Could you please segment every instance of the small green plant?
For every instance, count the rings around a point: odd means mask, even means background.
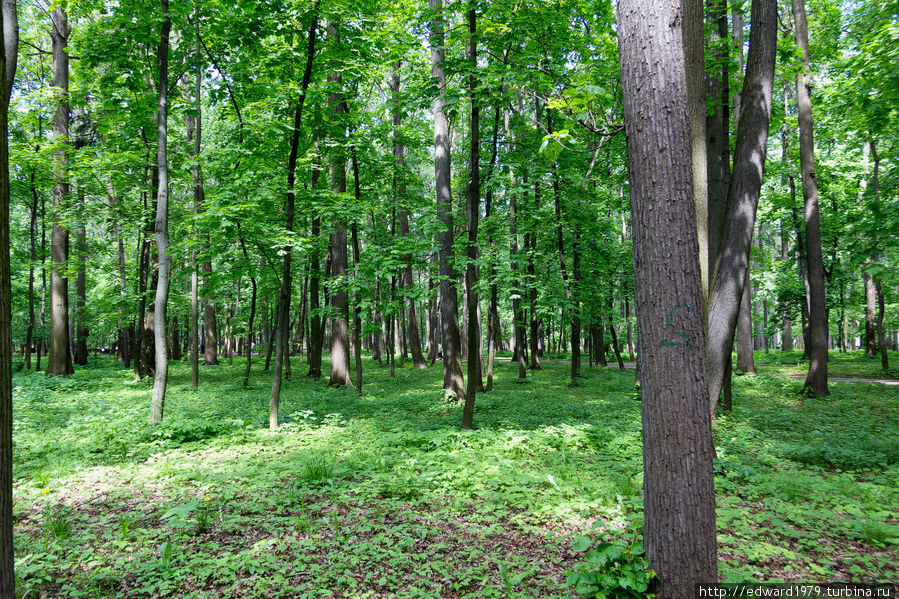
[[[296,526],[297,532],[308,536],[314,529],[314,524],[312,520],[306,515],[301,514],[296,516],[295,524]]]
[[[578,536],[573,543],[573,550],[577,552],[585,552],[584,561],[567,574],[566,585],[574,587],[578,595],[599,599],[637,599],[655,596],[647,593],[655,573],[650,569],[641,543],[631,541],[624,544],[604,542],[596,544],[596,539],[586,536]]]
[[[195,514],[196,534],[204,534],[209,530],[211,519],[211,498],[205,498],[203,502],[198,507]]]
[[[857,527],[859,536],[866,544],[878,547],[883,547],[890,543],[894,543],[899,542],[899,527],[891,526],[885,523],[867,518]]]
[[[160,568],[164,571],[168,571],[171,565],[175,548],[174,544],[169,541],[166,541],[159,546],[160,560]]]
[[[71,524],[69,518],[69,510],[63,506],[48,506],[44,511],[44,523],[45,535],[57,539],[63,539],[71,535]]]
[[[334,472],[334,466],[329,459],[323,456],[315,456],[306,461],[303,469],[302,476],[303,480],[310,483],[323,483],[329,480],[332,476]]]
[[[122,539],[126,539],[130,537],[133,532],[136,522],[135,518],[129,515],[125,515],[120,518],[119,523],[119,529]]]

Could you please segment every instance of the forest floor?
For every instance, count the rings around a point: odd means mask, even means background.
[[[191,389],[187,362],[173,363],[163,425],[146,426],[152,379],[134,382],[132,373],[100,358],[67,379],[20,371],[14,376],[16,565],[21,597],[570,597],[576,592],[565,584],[567,572],[583,561],[588,539],[615,540],[633,549],[633,531],[642,519],[640,411],[633,394],[633,371],[585,366],[578,387],[568,386],[567,365],[552,362],[520,383],[515,365],[499,361],[494,391],[477,396],[474,431],[460,431],[461,407],[443,401],[440,364],[423,371],[398,367],[396,378],[366,358],[363,396],[305,378],[305,368],[294,360],[294,376],[282,389],[281,430],[267,431],[270,376],[258,364],[247,389],[242,386],[242,364],[201,367],[200,388]],[[785,363],[734,379],[734,412],[719,416],[716,431],[716,479],[720,573],[724,581],[896,582],[899,574],[899,389],[860,382],[835,382],[827,399],[806,398]],[[872,375],[875,361],[856,355],[834,361],[832,372]]]

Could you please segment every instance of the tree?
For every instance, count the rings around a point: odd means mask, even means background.
[[[55,156],[55,181],[53,189],[53,199],[54,219],[51,244],[51,258],[52,264],[50,281],[51,295],[51,312],[50,337],[47,370],[48,374],[68,376],[74,372],[71,357],[68,318],[69,305],[68,298],[68,279],[64,274],[69,252],[69,232],[61,222],[60,213],[69,191],[66,148],[69,132],[69,59],[66,48],[69,36],[68,15],[62,6],[51,11],[53,66],[52,86],[57,90],[57,105],[53,118],[53,128],[54,140],[58,147]]]
[[[742,89],[733,170],[729,184],[725,225],[713,278],[709,302],[708,341],[710,410],[713,416],[720,396],[727,364],[730,360],[737,318],[749,263],[749,253],[763,177],[771,111],[777,35],[776,0],[754,0],[751,9],[752,21],[747,69]]]
[[[433,100],[436,192],[438,215],[443,228],[438,235],[439,240],[440,312],[443,344],[444,390],[460,399],[465,397],[461,358],[461,343],[458,314],[458,303],[454,269],[452,265],[454,237],[450,179],[450,155],[449,122],[445,111],[447,78],[444,71],[445,53],[443,0],[429,0],[433,14],[430,27],[430,41],[432,68],[432,77],[437,83],[437,93]]]
[[[293,232],[295,213],[295,193],[296,171],[299,149],[303,110],[312,73],[318,23],[319,2],[317,0],[312,9],[311,20],[307,36],[306,63],[301,83],[300,94],[296,101],[287,170],[287,190],[285,200],[285,227],[288,232]],[[272,431],[278,429],[278,416],[284,359],[290,356],[286,333],[289,322],[288,312],[290,307],[291,288],[292,246],[288,245],[284,249],[283,267],[281,277],[277,316],[277,324],[274,332],[277,349],[270,400],[269,426]]]
[[[463,412],[462,429],[472,429],[475,398],[480,380],[480,333],[477,265],[478,253],[477,249],[480,208],[480,148],[479,99],[477,93],[478,81],[476,73],[477,65],[477,9],[475,0],[469,0],[468,27],[469,39],[468,58],[471,70],[469,77],[470,111],[470,168],[467,195],[468,260],[465,278],[466,286],[468,354],[467,359],[468,381]]]
[[[154,313],[155,371],[150,416],[150,422],[161,422],[163,418],[165,397],[168,378],[168,346],[166,317],[167,313],[172,264],[169,252],[169,182],[167,144],[168,134],[168,69],[169,39],[171,28],[168,0],[160,0],[163,19],[158,50],[157,148],[156,157],[157,181],[157,199],[154,231],[157,250],[158,274]]]
[[[792,6],[797,46],[802,54],[803,66],[797,74],[797,104],[800,134],[800,155],[801,177],[805,207],[804,211],[809,288],[809,370],[804,387],[819,398],[829,395],[827,380],[828,354],[828,323],[825,299],[825,290],[817,178],[814,151],[814,126],[811,103],[809,42],[804,0],[792,0]]]
[[[3,0],[0,4],[0,599],[15,599],[15,587],[13,537],[13,422],[12,367],[13,346],[12,339],[12,293],[10,259],[10,231],[9,214],[10,192],[8,132],[8,117],[10,97],[17,64],[18,50],[18,24],[15,0]]]
[[[618,28],[634,244],[634,265],[642,398],[645,514],[644,541],[651,566],[659,576],[658,598],[693,597],[695,583],[717,581],[715,509],[712,461],[714,456],[706,377],[705,333],[691,160],[692,137],[689,118],[680,6],[678,1],[625,0],[618,4]]]

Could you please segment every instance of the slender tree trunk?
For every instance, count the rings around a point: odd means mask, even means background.
[[[288,245],[284,247],[284,256],[275,335],[277,346],[270,399],[269,430],[275,430],[279,427],[278,416],[284,361],[289,355],[286,332],[288,327],[292,285],[291,284],[292,246]],[[295,212],[295,193],[294,189],[302,121],[302,113],[307,91],[311,77],[317,30],[319,1],[313,6],[312,19],[307,36],[306,63],[299,96],[294,113],[294,118],[287,172],[287,189],[285,203],[285,229],[293,232]]]
[[[76,286],[75,327],[75,348],[73,362],[83,366],[87,364],[88,358],[87,337],[89,333],[88,328],[84,325],[86,302],[86,258],[87,246],[86,231],[83,219],[84,190],[79,187],[78,193],[79,201],[79,222],[75,232],[76,236],[77,266]]]
[[[13,459],[12,342],[12,323],[9,207],[10,193],[8,134],[8,114],[11,91],[17,64],[18,30],[16,7],[14,0],[3,0],[0,6],[0,107],[0,599],[15,599],[15,589],[13,529]]]
[[[708,321],[709,335],[708,341],[710,410],[713,416],[720,397],[726,366],[732,348],[740,302],[746,278],[750,246],[763,175],[771,110],[775,60],[776,56],[777,13],[775,0],[754,0],[752,6],[752,25],[748,63],[742,94],[742,113],[739,119],[733,171],[729,187],[727,216],[709,304],[710,308]]]
[[[161,422],[163,418],[168,371],[168,355],[166,327],[166,320],[171,271],[171,259],[168,253],[169,244],[168,213],[169,186],[167,156],[168,76],[169,37],[171,28],[168,0],[160,0],[162,12],[164,17],[158,52],[158,74],[157,141],[156,167],[158,174],[158,181],[155,225],[154,230],[157,249],[158,273],[154,313],[155,368],[153,391],[150,412],[150,422]]]
[[[50,277],[51,306],[50,338],[47,369],[47,374],[68,376],[74,372],[71,360],[68,315],[69,308],[68,295],[68,278],[63,275],[69,252],[69,232],[62,223],[61,209],[69,190],[66,149],[58,149],[54,155],[53,220],[51,247],[51,260],[53,264]],[[68,143],[69,129],[69,59],[66,48],[69,35],[68,16],[63,8],[57,8],[51,12],[52,25],[51,32],[53,59],[53,72],[51,85],[58,90],[59,97],[53,119],[53,134],[57,144],[63,146]]]
[[[622,88],[625,112],[634,248],[634,271],[641,368],[644,471],[644,541],[651,567],[658,575],[657,595],[660,599],[693,597],[696,582],[717,582],[715,506],[712,461],[714,456],[706,377],[705,332],[691,160],[692,139],[689,119],[683,39],[680,26],[681,6],[677,1],[622,0],[617,6]]]
[[[514,352],[518,365],[518,379],[525,379],[527,375],[527,365],[525,348],[526,344],[525,315],[521,305],[524,291],[520,286],[523,277],[519,269],[519,235],[517,230],[518,212],[518,194],[514,191],[517,185],[516,174],[511,163],[509,169],[510,186],[513,191],[510,198],[510,269],[513,276],[512,301],[512,310],[515,348]],[[504,119],[509,155],[513,150],[510,122],[510,110],[505,110]]]
[[[755,373],[753,349],[753,335],[752,306],[751,306],[749,269],[747,268],[745,275],[738,316],[737,327],[737,367],[740,372],[745,373]]]
[[[708,41],[715,67],[709,70],[706,82],[710,108],[706,121],[706,151],[708,179],[708,260],[709,276],[706,281],[710,292],[722,239],[727,203],[727,197],[730,178],[730,155],[729,64],[728,47],[724,42],[728,37],[727,4],[726,0],[709,0],[707,17]]]
[[[558,166],[554,165],[553,187],[555,206],[556,230],[556,237],[559,256],[561,274],[565,288],[571,327],[571,336],[572,348],[570,364],[570,386],[577,386],[577,379],[579,375],[580,357],[580,325],[579,310],[568,274],[565,256],[561,212],[561,194],[559,186]],[[579,260],[577,248],[577,240],[575,240],[573,253],[575,270],[579,270]],[[547,115],[548,127],[552,132],[551,122],[548,111]]]
[[[829,394],[827,377],[828,361],[828,327],[825,298],[825,290],[817,179],[814,152],[813,120],[810,91],[810,60],[808,34],[804,0],[792,0],[792,5],[797,45],[803,56],[803,68],[797,75],[797,107],[800,135],[800,162],[805,210],[805,225],[809,288],[810,292],[809,301],[809,370],[804,387],[817,397],[824,397]]]
[[[436,82],[438,90],[433,102],[435,145],[435,172],[437,209],[442,228],[439,235],[440,309],[443,349],[444,390],[461,401],[465,395],[462,367],[461,346],[455,273],[453,267],[453,213],[450,180],[450,165],[449,124],[445,110],[446,76],[444,70],[445,52],[443,0],[429,0],[429,6],[435,12],[430,27],[430,43],[432,67],[432,77]]]
[[[463,412],[462,429],[471,429],[473,425],[473,414],[475,399],[481,377],[478,366],[480,362],[480,334],[477,262],[478,256],[478,236],[480,209],[480,153],[479,100],[477,94],[477,14],[475,0],[470,0],[468,14],[469,45],[468,52],[468,59],[471,63],[472,72],[469,76],[470,116],[470,167],[468,187],[467,220],[468,237],[466,279],[466,298],[468,318],[467,336],[468,342],[467,369],[468,382]]]
[[[33,169],[30,178],[32,197],[32,205],[30,211],[29,240],[30,258],[28,285],[29,317],[26,333],[25,356],[25,363],[26,369],[30,371],[32,366],[31,361],[31,353],[33,342],[33,336],[36,317],[34,303],[34,287],[36,255],[36,240],[37,218],[39,199],[35,182],[36,175]],[[35,153],[39,152],[41,146],[38,144],[35,148]]]

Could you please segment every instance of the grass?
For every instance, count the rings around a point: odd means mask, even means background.
[[[282,391],[280,431],[267,431],[270,374],[255,371],[248,389],[241,386],[242,365],[202,367],[200,389],[190,389],[187,363],[173,363],[163,425],[146,425],[152,380],[135,383],[130,372],[102,362],[65,379],[24,372],[15,375],[15,540],[20,593],[61,597],[569,597],[564,575],[584,560],[571,541],[586,532],[616,540],[642,520],[639,403],[632,400],[633,372],[585,367],[578,387],[568,387],[568,364],[551,362],[519,383],[515,365],[498,362],[494,391],[477,397],[474,431],[460,431],[461,406],[443,402],[440,364],[425,371],[398,368],[396,379],[366,359],[364,395],[306,379],[300,364]],[[826,401],[798,395],[800,384],[772,371],[735,378],[733,413],[720,415],[716,431],[719,563],[723,580],[872,582],[899,579],[896,524],[899,517],[899,389],[860,383],[834,383]]]

